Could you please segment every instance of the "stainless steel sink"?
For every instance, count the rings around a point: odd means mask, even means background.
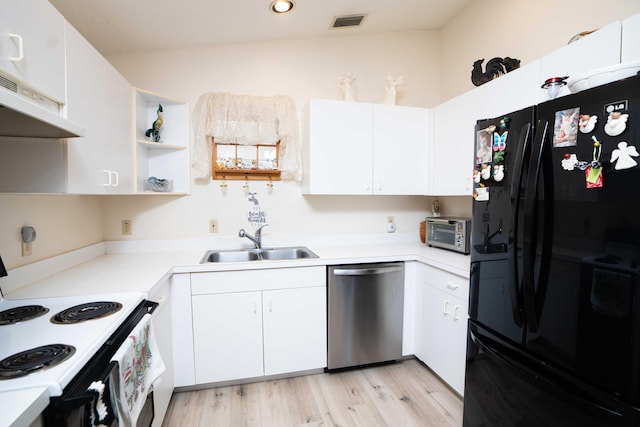
[[[318,256],[306,247],[286,247],[282,248],[252,249],[228,250],[211,250],[206,252],[200,263],[219,262],[241,262],[265,260],[285,260],[307,258],[318,258]]]
[[[286,260],[290,259],[313,258],[318,258],[318,256],[306,247],[288,247],[284,248],[278,248],[262,249],[262,255],[263,259],[272,260]]]

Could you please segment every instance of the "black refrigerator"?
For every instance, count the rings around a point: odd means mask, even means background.
[[[477,121],[476,132],[468,335],[463,426],[640,426],[640,155],[640,75],[587,90],[489,120]]]

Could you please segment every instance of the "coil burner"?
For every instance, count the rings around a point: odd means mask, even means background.
[[[73,355],[76,350],[73,346],[62,344],[50,344],[23,351],[12,355],[0,361],[0,380],[18,378],[37,371],[43,370],[56,365],[64,361]]]
[[[77,305],[64,310],[58,313],[51,318],[51,322],[57,324],[72,324],[103,317],[114,313],[118,311],[122,308],[122,304],[115,302],[108,302],[101,301],[97,302],[93,302]]]
[[[40,305],[24,305],[5,310],[0,313],[0,325],[6,325],[15,323],[36,318],[45,314],[49,311],[49,309]]]

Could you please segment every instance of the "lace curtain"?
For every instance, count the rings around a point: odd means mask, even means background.
[[[232,143],[244,145],[273,144],[280,140],[280,159],[281,179],[285,180],[302,181],[302,163],[298,137],[298,129],[295,105],[291,97],[285,96],[264,97],[240,95],[234,95],[227,93],[207,93],[200,96],[194,109],[192,118],[195,136],[192,163],[196,180],[211,180],[212,158],[212,137],[219,143]]]

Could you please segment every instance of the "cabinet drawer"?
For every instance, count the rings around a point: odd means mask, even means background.
[[[326,286],[326,268],[322,266],[307,267],[229,271],[217,272],[191,273],[191,295],[219,293],[240,292],[261,290],[295,288],[319,286]]]
[[[465,301],[468,301],[469,283],[469,279],[429,266],[425,266],[423,278],[424,282],[436,288],[448,293]]]

